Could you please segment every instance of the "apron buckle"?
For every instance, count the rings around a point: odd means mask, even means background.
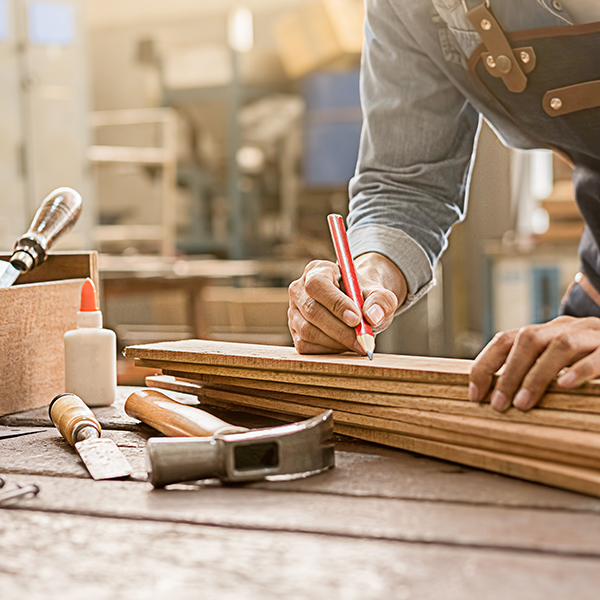
[[[527,60],[517,60],[513,50],[502,28],[489,8],[489,0],[484,0],[482,3],[467,11],[467,17],[480,36],[489,54],[485,66],[492,71],[494,75],[500,77],[509,91],[516,93],[523,92],[527,85],[527,78],[521,63],[529,64]],[[467,7],[467,0],[462,0],[465,7]]]

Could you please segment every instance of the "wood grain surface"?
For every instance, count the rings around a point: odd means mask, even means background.
[[[373,361],[353,354],[333,355],[300,355],[291,347],[228,343],[206,340],[183,340],[183,341],[131,346],[125,349],[126,356],[142,360],[147,367],[151,361],[176,364],[175,370],[192,371],[192,367],[221,367],[239,370],[256,371],[255,378],[262,378],[263,372],[325,375],[329,377],[341,377],[347,380],[358,379],[439,383],[467,386],[471,360],[376,354]],[[577,389],[576,393],[598,395],[600,391],[600,381],[593,381]],[[548,390],[566,392],[553,383]]]
[[[461,415],[492,420],[568,428],[586,431],[600,432],[600,415],[592,412],[582,413],[575,411],[571,412],[540,408],[535,408],[527,412],[512,408],[502,413],[492,409],[488,403],[475,403],[438,398],[408,395],[372,393],[321,387],[297,386],[291,387],[284,383],[257,381],[208,376],[203,376],[197,379],[164,375],[146,377],[146,385],[183,393],[199,395],[203,394],[203,384],[214,389],[220,389],[237,393],[244,393],[282,399],[284,393],[289,401],[310,403],[314,399],[325,402],[330,401],[334,407],[338,401],[347,404],[349,412],[367,410],[369,406],[381,408],[390,407],[419,410],[452,415]],[[599,404],[595,399],[588,397],[587,400]],[[296,392],[300,388],[301,393]]]
[[[324,408],[334,409],[335,431],[379,443],[386,444],[489,470],[590,494],[600,494],[599,446],[600,436],[593,432],[572,430],[564,428],[510,422],[392,407],[384,407],[287,394],[279,392],[256,391],[245,389],[216,389],[210,386],[196,386],[189,382],[183,382],[181,389],[193,389],[204,402],[212,402],[223,407],[242,405],[276,414],[280,413],[305,417],[312,416]],[[174,387],[172,380],[156,377],[150,380],[159,386]]]
[[[254,370],[206,365],[199,365],[144,359],[136,359],[136,365],[153,369],[164,374],[180,378],[195,379],[199,381],[230,382],[248,387],[283,390],[282,385],[291,393],[310,395],[319,395],[317,388],[327,388],[331,391],[319,394],[340,399],[345,399],[347,392],[354,393],[406,395],[419,397],[461,400],[468,400],[468,386],[462,385],[428,383],[329,376],[261,370]],[[575,389],[572,393],[547,392],[537,406],[543,408],[600,414],[600,400],[586,387],[580,395]],[[489,396],[483,401],[489,403]]]
[[[84,279],[90,277],[98,287],[99,283],[98,266],[98,255],[96,251],[89,252],[64,251],[60,252],[49,252],[46,261],[29,273],[19,275],[16,285],[57,281],[68,279]],[[11,255],[0,253],[0,260],[9,260]]]
[[[0,415],[48,405],[54,396],[64,392],[64,332],[76,328],[76,317],[80,301],[80,292],[83,278],[62,281],[20,285],[0,290],[0,381]]]
[[[536,598],[559,600],[570,597],[585,600],[595,600],[600,578],[595,557],[571,557],[560,554],[521,552],[491,548],[476,548],[297,533],[200,526],[195,524],[103,518],[55,513],[4,510],[0,515],[0,543],[11,550],[0,573],[0,584],[5,600],[96,599],[139,599],[160,600],[165,595],[182,600],[196,600],[199,595],[226,600],[293,600],[342,598],[346,600],[370,600],[424,598],[452,600],[529,600]],[[31,540],[25,534],[31,531],[39,532]]]
[[[10,486],[36,484],[42,489],[38,496],[0,511],[0,546],[3,550],[0,584],[2,600],[149,599],[211,597],[254,600],[355,598],[376,600],[421,598],[463,600],[595,599],[600,581],[600,499],[593,498],[349,438],[336,439],[336,468],[324,474],[296,481],[256,483],[244,486],[224,486],[212,481],[183,484],[156,491],[142,478],[119,481],[92,481],[73,450],[48,423],[45,433],[0,440],[0,474]],[[153,432],[121,413],[130,389],[120,389],[117,404],[95,411],[107,436],[114,440],[139,473],[143,469],[145,441]],[[19,427],[42,423],[40,409],[18,414]],[[223,419],[245,426],[260,420],[236,411]],[[419,439],[390,433],[410,444]],[[2,425],[18,416],[0,417]],[[192,405],[198,400],[179,394]]]

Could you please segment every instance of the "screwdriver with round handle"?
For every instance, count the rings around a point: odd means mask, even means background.
[[[95,479],[108,479],[124,477],[132,474],[132,467],[113,441],[105,438],[101,438],[101,426],[94,414],[81,398],[74,394],[68,393],[55,397],[49,407],[50,418],[66,441],[76,449],[91,475]]]
[[[0,288],[10,287],[16,280],[21,273],[26,273],[38,266],[46,260],[48,251],[59,236],[63,235],[72,228],[81,214],[82,206],[82,199],[79,193],[69,187],[63,187],[55,190],[46,197],[35,215],[27,232],[21,236],[15,245],[13,253],[9,261],[0,261]]]

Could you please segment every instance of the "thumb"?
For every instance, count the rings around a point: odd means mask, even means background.
[[[398,307],[398,300],[395,294],[391,291],[381,287],[373,287],[375,288],[363,290],[365,294],[365,301],[363,307],[363,313],[366,319],[374,328],[376,332],[380,332],[384,330],[392,323],[394,315]]]

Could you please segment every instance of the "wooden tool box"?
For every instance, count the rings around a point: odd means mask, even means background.
[[[98,287],[97,252],[57,252],[49,255],[47,261],[29,274],[20,276],[11,288],[0,289],[0,416],[33,408],[47,406],[56,394],[64,393],[64,356],[63,335],[68,330],[76,328],[76,317],[80,302],[80,292],[83,281],[90,276]],[[8,260],[10,255],[0,253],[0,260]]]

